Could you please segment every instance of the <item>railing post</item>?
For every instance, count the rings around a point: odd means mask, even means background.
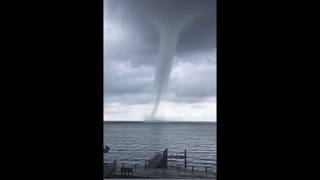
[[[168,152],[168,149],[166,147],[165,152],[165,168],[167,168],[167,163],[168,155],[167,157]]]

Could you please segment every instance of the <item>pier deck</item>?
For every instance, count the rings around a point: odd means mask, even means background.
[[[145,167],[148,168],[167,168],[167,162],[168,158],[167,153],[168,155],[168,151],[166,148],[166,150],[161,153],[163,154],[158,153],[149,160],[145,162]]]

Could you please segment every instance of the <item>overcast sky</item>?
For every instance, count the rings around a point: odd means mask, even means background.
[[[216,13],[216,0],[104,0],[104,120],[143,120],[150,115],[153,105],[153,84],[159,45],[159,35],[157,30],[150,21],[157,19],[161,19],[165,20],[174,18],[185,14],[196,13],[196,18],[182,30],[179,39],[174,57],[174,62],[167,93],[160,103],[157,115],[160,118],[167,120],[200,121],[216,121]]]

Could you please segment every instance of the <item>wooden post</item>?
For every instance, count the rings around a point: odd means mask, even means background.
[[[186,158],[187,158],[186,154],[186,150],[185,148],[184,155],[184,163],[185,169],[187,164]]]
[[[165,168],[167,168],[167,162],[168,156],[167,158],[168,150],[166,147],[165,152]]]

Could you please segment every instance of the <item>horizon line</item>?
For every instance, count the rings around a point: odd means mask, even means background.
[[[173,122],[206,122],[211,123],[215,123],[218,121],[192,121],[188,120],[190,121],[186,120],[188,121],[178,120],[157,120],[153,121],[143,120],[105,120],[102,122],[144,122],[151,123],[156,122],[154,123],[161,122],[170,122],[168,123]]]

